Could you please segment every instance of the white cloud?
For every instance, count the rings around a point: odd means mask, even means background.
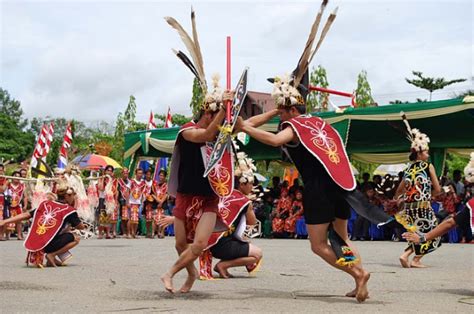
[[[2,86],[21,101],[27,116],[47,115],[71,117],[82,120],[114,120],[119,111],[123,111],[131,93],[137,98],[139,119],[146,121],[150,109],[157,113],[165,112],[170,104],[173,112],[190,114],[189,103],[191,97],[192,75],[171,52],[171,48],[185,49],[176,33],[162,19],[166,14],[174,17],[190,30],[189,3],[114,1],[27,2],[11,1],[2,4],[1,69]],[[376,100],[382,104],[394,99],[413,100],[418,97],[428,97],[426,93],[405,83],[404,78],[410,76],[411,70],[421,70],[427,75],[451,78],[472,77],[473,68],[472,55],[472,3],[465,1],[331,1],[327,11],[339,5],[340,9],[332,30],[314,60],[314,66],[320,63],[327,68],[331,87],[350,92],[355,88],[357,73],[366,68]],[[244,1],[224,3],[195,1],[198,28],[208,76],[217,71],[225,78],[225,35],[232,35],[233,47],[233,82],[237,80],[244,66],[250,66],[249,89],[269,92],[271,88],[265,78],[293,70],[300,55],[319,5],[313,2]],[[453,90],[461,90],[472,86],[472,80],[434,94],[434,97],[449,98]],[[345,99],[333,99],[345,103]]]

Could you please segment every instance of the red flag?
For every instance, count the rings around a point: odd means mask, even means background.
[[[69,122],[66,129],[63,140],[63,143],[60,149],[60,154],[58,162],[58,168],[63,169],[65,169],[68,163],[67,161],[68,155],[68,149],[71,145],[72,141],[72,134],[71,123]]]
[[[52,121],[49,126],[49,128],[47,128],[47,132],[46,141],[44,147],[42,159],[45,161],[50,149],[53,138],[54,132],[54,125]]]
[[[168,107],[168,111],[164,126],[164,128],[168,128],[172,127],[172,117],[170,111],[170,107]]]
[[[36,167],[37,163],[37,160],[42,158],[43,154],[44,146],[46,142],[47,133],[48,133],[47,125],[45,124],[44,123],[38,136],[38,138],[37,143],[34,150],[31,162],[31,167]]]
[[[147,130],[151,129],[155,129],[157,128],[155,123],[154,120],[154,116],[152,111],[150,111],[149,122],[148,120]]]

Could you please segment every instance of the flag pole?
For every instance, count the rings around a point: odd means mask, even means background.
[[[231,37],[227,35],[227,72],[226,89],[229,90],[231,89]],[[227,123],[231,123],[231,101],[227,101],[226,116]]]

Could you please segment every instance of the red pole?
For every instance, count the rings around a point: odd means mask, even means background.
[[[316,91],[328,93],[351,98],[353,97],[353,94],[338,91],[324,88],[320,87],[312,86],[310,84],[309,89],[312,91]]]
[[[226,89],[229,90],[231,89],[231,37],[227,35],[227,72]],[[230,123],[231,119],[231,106],[232,102],[228,100],[227,107],[226,118],[228,123]]]

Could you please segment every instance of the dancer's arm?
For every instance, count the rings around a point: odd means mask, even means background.
[[[164,216],[158,220],[158,225],[163,228],[168,226],[172,224],[174,224],[175,217],[173,216]]]
[[[257,223],[257,219],[253,210],[253,208],[252,204],[249,204],[246,214],[246,224],[249,225],[255,225]]]
[[[296,141],[296,136],[292,128],[287,128],[275,134],[253,127],[244,121],[240,117],[237,123],[239,129],[248,134],[260,142],[274,147],[278,147],[293,141]]]
[[[224,100],[222,101],[223,105],[213,119],[206,129],[191,129],[183,131],[183,137],[188,141],[196,143],[202,143],[214,141],[216,136],[219,131],[219,126],[221,126],[226,114],[226,104],[233,99],[233,91],[225,91],[222,98]]]
[[[429,172],[432,183],[433,191],[433,196],[437,196],[441,194],[442,192],[437,176],[435,170],[434,166],[431,163],[429,166]]]
[[[456,225],[454,218],[450,217],[444,221],[436,227],[424,235],[425,239],[424,240],[423,242],[429,241],[443,235],[443,234],[447,233],[450,229],[455,227]],[[413,243],[418,244],[422,241],[421,237],[424,236],[416,233],[410,232],[406,232],[402,234],[402,237],[408,241]]]
[[[11,217],[7,219],[0,221],[0,227],[2,227],[5,225],[12,223],[14,223],[31,218],[31,216],[30,212],[25,212],[20,214],[15,216],[16,217]]]
[[[250,126],[254,127],[258,127],[264,124],[274,117],[279,113],[278,109],[274,109],[264,113],[251,117],[246,120],[245,120]]]

